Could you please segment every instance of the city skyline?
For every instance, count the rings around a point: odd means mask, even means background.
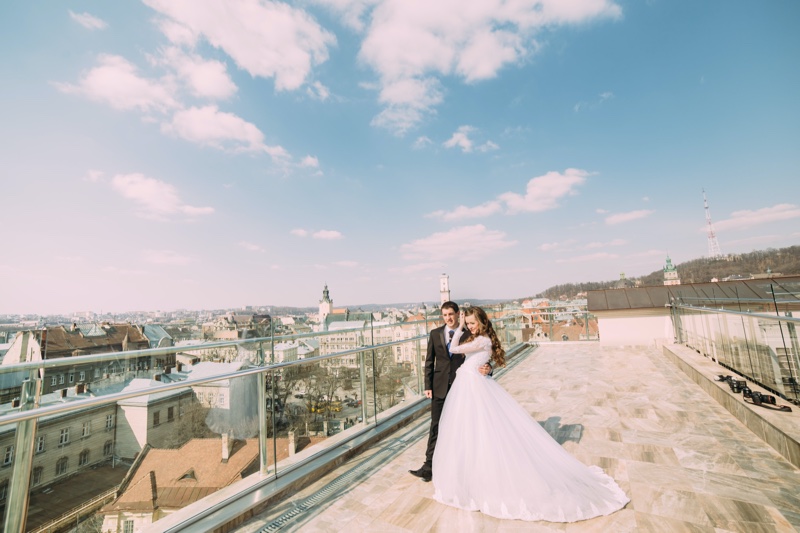
[[[663,267],[668,254],[676,264],[708,255],[703,189],[723,255],[798,244],[800,105],[797,101],[800,4],[786,0],[767,3],[580,0],[507,1],[317,0],[294,4],[262,0],[177,2],[146,0],[139,2],[10,2],[0,7],[3,54],[0,94],[3,198],[0,314],[234,308],[263,305],[314,307],[327,282],[337,307],[384,302],[438,301],[438,276],[448,273],[454,299],[518,299],[557,284],[642,276]]]

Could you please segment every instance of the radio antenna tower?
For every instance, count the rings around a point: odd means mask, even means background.
[[[717,240],[711,217],[708,203],[704,189],[702,189],[703,194],[705,215],[707,225],[708,253],[710,258],[720,258],[722,255],[719,244]]]

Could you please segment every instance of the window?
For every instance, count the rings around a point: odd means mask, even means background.
[[[5,502],[7,497],[8,489],[8,480],[4,480],[0,485],[0,502]]]
[[[134,521],[132,520],[125,520],[123,523],[123,533],[134,533]]]
[[[43,468],[41,467],[36,467],[33,469],[32,480],[32,484],[35,486],[41,484],[43,480]]]
[[[179,417],[183,417],[185,413],[185,407],[182,405],[180,405],[179,408]]]
[[[114,423],[114,416],[113,414],[109,414],[107,415],[106,416],[106,424],[105,426],[107,430],[113,429]]]
[[[172,422],[174,419],[174,407],[168,407],[167,412],[167,420],[168,422]]]
[[[113,451],[113,444],[111,440],[107,440],[104,445],[103,452],[104,456],[108,456],[112,455]]]
[[[89,460],[89,453],[90,453],[88,449],[86,449],[81,452],[79,456],[79,466],[83,466],[88,464]]]
[[[56,376],[52,376],[51,379],[51,386],[55,386],[57,383],[57,378]]]
[[[86,379],[86,373],[85,371],[81,371],[79,375],[79,380],[81,381],[85,381]]]
[[[74,383],[75,377],[74,373],[70,373],[69,376],[69,383]]]
[[[96,378],[96,379],[100,377],[100,370],[99,368],[95,368],[94,371],[94,378]]]
[[[91,421],[87,421],[82,423],[82,433],[81,435],[83,439],[84,438],[90,436],[91,432]]]
[[[45,436],[38,436],[36,442],[36,447],[35,449],[36,453],[41,453],[45,451]]]
[[[69,443],[69,428],[64,428],[60,430],[59,445],[65,445]]]
[[[11,464],[13,460],[14,445],[11,446],[7,446],[5,449],[4,457],[3,462],[3,466],[6,466]]]
[[[65,378],[64,374],[61,374],[57,377],[59,377],[59,384],[64,384],[65,382]]]
[[[68,466],[68,457],[61,457],[56,464],[56,476],[60,476],[66,474]]]
[[[219,405],[220,407],[224,407],[225,405],[225,397],[224,393],[220,393],[218,399]]]
[[[153,426],[156,427],[156,426],[160,425],[160,411],[157,411],[153,413]]]

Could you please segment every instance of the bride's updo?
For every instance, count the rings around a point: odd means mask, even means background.
[[[479,327],[477,335],[470,335],[466,342],[473,340],[475,336],[485,335],[490,339],[492,347],[492,353],[491,360],[494,365],[498,367],[505,367],[505,351],[502,347],[490,320],[484,310],[479,307],[469,307],[464,309],[465,316],[473,316],[477,320]]]

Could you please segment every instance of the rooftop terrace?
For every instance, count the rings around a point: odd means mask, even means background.
[[[533,350],[497,379],[567,449],[586,464],[597,464],[606,470],[632,498],[624,509],[610,516],[572,524],[506,521],[441,505],[432,499],[433,486],[409,475],[406,470],[419,467],[423,459],[428,419],[427,414],[355,457],[234,530],[243,533],[270,531],[336,532],[341,531],[546,531],[591,532],[661,531],[680,532],[779,532],[800,530],[800,470],[754,433],[710,395],[715,369],[724,370],[688,348],[604,347],[597,343],[550,343]],[[763,425],[776,425],[793,434],[800,431],[800,411],[789,413],[766,412]],[[693,371],[701,385],[692,380],[665,351],[675,352]],[[746,406],[745,410],[761,417],[760,408]],[[743,401],[731,394],[731,401]]]

